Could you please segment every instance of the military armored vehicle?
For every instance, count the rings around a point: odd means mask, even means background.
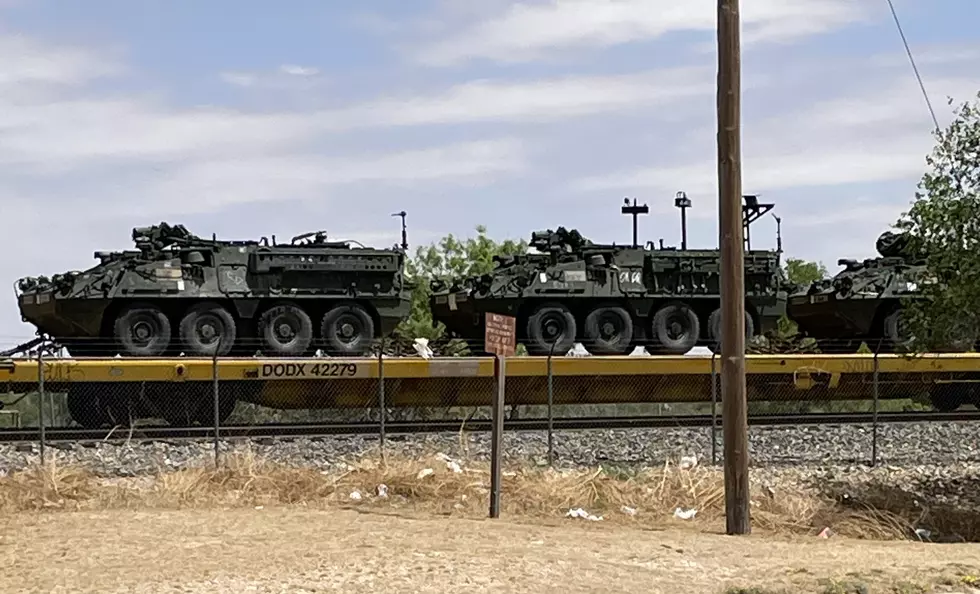
[[[411,288],[403,275],[407,248],[403,212],[402,217],[402,245],[387,249],[373,249],[348,241],[328,241],[324,231],[301,234],[287,244],[263,237],[257,241],[228,241],[197,237],[181,225],[162,224],[132,229],[136,250],[94,253],[99,262],[87,270],[57,274],[52,277],[26,277],[17,282],[19,308],[23,319],[67,348],[73,356],[111,356],[154,357],[168,355],[202,356],[261,353],[270,356],[301,356],[320,347],[331,355],[350,356],[367,352],[375,337],[390,334],[411,310]]]
[[[626,204],[622,213],[633,215],[633,245],[595,244],[576,231],[560,228],[532,233],[530,245],[538,252],[495,258],[495,268],[490,274],[464,279],[453,284],[432,281],[430,302],[434,321],[444,323],[450,336],[465,339],[470,345],[481,345],[484,337],[484,317],[487,312],[514,316],[517,320],[517,339],[533,355],[564,354],[579,341],[593,354],[626,355],[639,345],[656,354],[681,355],[700,344],[716,349],[721,339],[720,282],[720,250],[687,248],[685,210],[691,202],[680,192],[675,202],[682,212],[682,248],[637,244],[636,216],[648,212],[646,205]],[[746,333],[748,337],[775,328],[786,306],[785,280],[780,264],[781,249],[770,251],[748,249],[745,254]],[[774,207],[748,195],[743,205],[743,224],[745,228]]]
[[[919,284],[923,281],[926,270],[924,256],[912,252],[907,234],[888,232],[881,234],[876,243],[876,248],[881,257],[862,260],[842,259],[837,263],[844,268],[830,279],[819,280],[790,295],[786,315],[797,324],[801,332],[816,339],[821,350],[827,353],[842,353],[855,352],[863,341],[881,352],[894,352],[907,346],[909,337],[902,319],[902,304],[904,300],[917,297]]]

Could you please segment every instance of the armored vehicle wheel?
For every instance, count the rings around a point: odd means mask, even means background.
[[[538,355],[547,355],[551,353],[553,346],[555,354],[564,354],[573,347],[577,332],[577,325],[574,317],[567,307],[560,304],[546,304],[537,308],[533,314],[528,318],[527,327],[527,333],[529,341],[526,346],[529,354]]]
[[[125,308],[117,317],[114,324],[114,334],[122,349],[124,355],[143,357],[156,357],[162,355],[169,346],[171,338],[171,325],[169,319],[158,307],[148,304],[135,304]]]
[[[339,356],[359,355],[369,351],[374,334],[374,322],[371,316],[361,305],[355,303],[340,305],[330,310],[323,316],[321,324],[321,335],[327,347],[329,354]]]
[[[584,335],[589,342],[588,349],[597,354],[623,354],[628,351],[633,339],[634,330],[632,318],[625,309],[615,306],[598,307],[589,313],[585,321]]]
[[[657,310],[651,321],[651,335],[654,340],[653,348],[659,353],[673,355],[681,355],[686,353],[696,346],[700,333],[700,325],[697,315],[688,305],[681,303],[673,303],[664,306]]]
[[[288,304],[282,304],[272,307],[263,313],[259,321],[259,332],[264,348],[269,350],[271,355],[278,356],[301,356],[309,349],[313,339],[313,329],[312,322],[308,314],[296,305]]]
[[[237,336],[237,330],[234,318],[223,306],[212,302],[203,302],[195,305],[189,309],[182,319],[179,326],[179,335],[182,349],[186,349],[188,355],[197,356],[227,356],[234,346]]]
[[[904,350],[911,342],[908,332],[907,326],[904,321],[902,315],[902,311],[899,307],[886,316],[883,322],[883,330],[884,336],[888,344],[885,346],[895,350]]]
[[[721,308],[717,308],[709,315],[708,322],[708,332],[710,340],[709,349],[715,353],[719,353],[721,349],[722,333]],[[745,311],[745,338],[748,342],[755,334],[754,322],[751,315]]]

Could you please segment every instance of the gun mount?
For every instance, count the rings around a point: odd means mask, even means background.
[[[154,254],[158,254],[169,247],[183,245],[202,240],[189,232],[184,225],[171,225],[163,221],[161,224],[142,227],[135,227],[132,231],[132,239],[139,251],[147,257],[152,258]]]
[[[582,236],[578,230],[568,230],[564,227],[558,227],[556,231],[549,230],[532,232],[529,244],[532,247],[543,253],[574,253],[579,252],[587,246],[592,245],[591,241]]]

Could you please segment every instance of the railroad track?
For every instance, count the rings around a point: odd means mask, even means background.
[[[213,438],[213,427],[189,427],[145,426],[131,429],[123,428],[94,430],[69,428],[52,428],[45,431],[45,442],[68,442],[182,440]],[[382,427],[376,422],[351,423],[232,425],[219,428],[220,438],[260,439],[333,436],[378,435]],[[555,430],[588,430],[644,428],[686,428],[711,427],[713,420],[711,415],[688,415],[682,416],[587,417],[575,418],[555,418],[552,423]],[[749,416],[749,425],[756,426],[822,425],[827,424],[870,424],[874,422],[874,413],[815,413],[811,414],[759,415]],[[486,419],[458,420],[460,419],[430,421],[392,421],[385,424],[387,435],[399,435],[467,431],[491,431],[491,421]],[[880,424],[927,422],[980,421],[980,410],[947,413],[927,411],[878,413],[877,419]],[[0,429],[0,443],[15,443],[40,441],[40,430],[36,428]],[[548,426],[547,418],[505,420],[505,431],[545,431]],[[714,419],[720,429],[722,419],[719,415]]]

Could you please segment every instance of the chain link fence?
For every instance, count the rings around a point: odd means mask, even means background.
[[[385,433],[488,426],[494,389],[493,359],[478,351],[483,346],[459,341],[431,346],[420,340],[414,343],[378,342],[366,356],[349,358],[307,357],[301,359],[254,356],[161,359],[72,357],[42,346],[27,355],[0,360],[0,431],[35,430],[43,442],[58,432],[86,429],[88,438],[124,435],[164,435],[194,428],[198,437],[302,435],[378,432],[383,442]],[[721,436],[721,359],[706,348],[681,356],[650,356],[651,346],[639,346],[627,356],[596,357],[578,343],[567,351],[540,357],[517,356],[508,360],[505,403],[510,426],[523,429],[703,427],[712,440],[712,458],[717,462]],[[889,352],[830,355],[800,351],[748,356],[747,371],[750,425],[789,425],[867,423],[876,441],[879,426],[898,417],[915,421],[952,415],[969,421],[976,412],[976,382],[980,380],[980,356],[973,354],[910,357]],[[877,441],[870,462],[877,462]]]

